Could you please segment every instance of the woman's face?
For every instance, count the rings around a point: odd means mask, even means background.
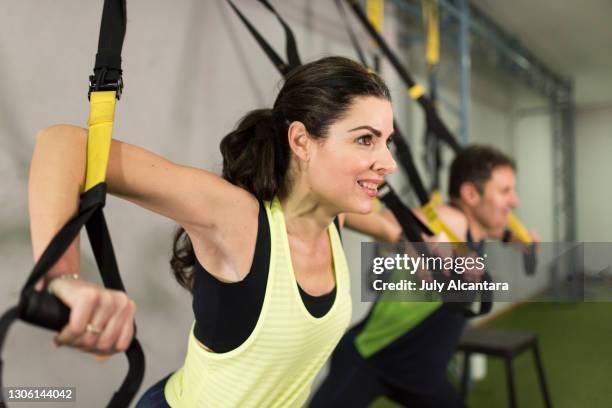
[[[331,125],[326,138],[312,143],[311,153],[305,169],[308,184],[313,193],[317,194],[320,201],[334,207],[340,212],[368,213],[372,210],[373,200],[377,194],[377,186],[383,182],[385,176],[396,170],[396,164],[388,148],[389,139],[393,131],[393,113],[390,101],[382,98],[368,96],[355,98],[350,108],[344,117]]]

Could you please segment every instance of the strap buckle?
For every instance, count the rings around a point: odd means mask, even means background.
[[[116,100],[120,100],[124,85],[121,69],[117,70],[112,68],[102,67],[103,68],[94,69],[94,74],[89,76],[89,82],[88,99],[90,99],[91,92],[98,91],[116,91]]]

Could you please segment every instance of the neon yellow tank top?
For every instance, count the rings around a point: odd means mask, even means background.
[[[258,322],[248,339],[237,348],[225,353],[213,353],[204,349],[195,337],[192,329],[189,336],[187,353],[184,365],[169,378],[164,389],[165,397],[171,407],[300,407],[306,401],[314,378],[329,356],[345,331],[350,321],[351,307],[348,267],[338,233],[332,222],[328,230],[331,244],[336,284],[336,298],[331,308],[322,318],[315,318],[308,311],[302,301],[294,275],[283,213],[279,202],[276,198],[271,202],[264,202],[270,226],[271,249],[269,270],[265,296]]]

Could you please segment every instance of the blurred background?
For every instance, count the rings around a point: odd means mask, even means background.
[[[612,217],[609,213],[612,141],[612,3],[606,0],[562,1],[439,0],[440,60],[433,81],[425,59],[427,39],[420,0],[385,0],[383,35],[421,85],[436,90],[440,115],[461,142],[493,144],[516,159],[520,206],[516,212],[529,229],[537,230],[543,241],[612,242]],[[114,137],[156,152],[176,162],[221,172],[220,140],[248,110],[272,106],[281,78],[224,0],[177,0],[172,2],[129,0],[127,32],[123,52],[125,92],[117,107]],[[102,1],[57,0],[53,2],[26,0],[4,3],[0,15],[0,171],[4,182],[0,194],[0,307],[2,311],[17,302],[19,291],[32,265],[27,206],[28,169],[37,130],[52,124],[68,123],[86,126],[88,77],[94,64],[102,6]],[[142,390],[182,365],[192,318],[191,296],[172,279],[169,264],[174,223],[120,200],[109,197],[105,211],[125,284],[138,306],[138,333],[148,360]],[[496,304],[494,312],[481,324],[537,332],[553,404],[557,407],[609,407],[612,403],[609,376],[612,370],[612,303],[552,304],[503,304]],[[6,385],[77,386],[77,406],[99,406],[106,402],[128,369],[122,355],[100,365],[92,356],[53,347],[51,333],[19,323],[12,327],[4,351]],[[272,2],[294,31],[302,60],[309,61],[329,54],[357,58],[333,0],[287,0]],[[393,92],[395,114],[422,173],[433,179],[432,167],[427,163],[422,110],[406,96],[405,87],[383,57],[378,68]],[[505,375],[501,363],[488,359],[480,367],[467,402],[474,407],[504,406],[507,402]],[[285,36],[275,17],[256,1],[235,1],[281,55]],[[518,406],[543,406],[530,356],[521,356],[516,364]],[[360,242],[369,238],[346,231],[344,241],[353,279],[354,322],[364,316],[371,304],[360,302]],[[389,180],[407,202],[417,205],[406,176],[400,171]],[[357,21],[350,15],[352,25],[369,58],[378,53]],[[83,276],[99,280],[88,245],[84,239]],[[441,191],[445,191],[446,175],[453,152],[442,148]]]

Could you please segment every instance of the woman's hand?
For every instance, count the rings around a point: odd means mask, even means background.
[[[55,342],[57,346],[65,345],[100,355],[110,355],[114,353],[126,351],[130,344],[134,333],[134,319],[136,308],[134,301],[129,298],[125,292],[109,289],[78,279],[66,279],[59,277],[52,280],[48,286],[48,291],[55,295],[71,309],[69,322],[55,338]]]

